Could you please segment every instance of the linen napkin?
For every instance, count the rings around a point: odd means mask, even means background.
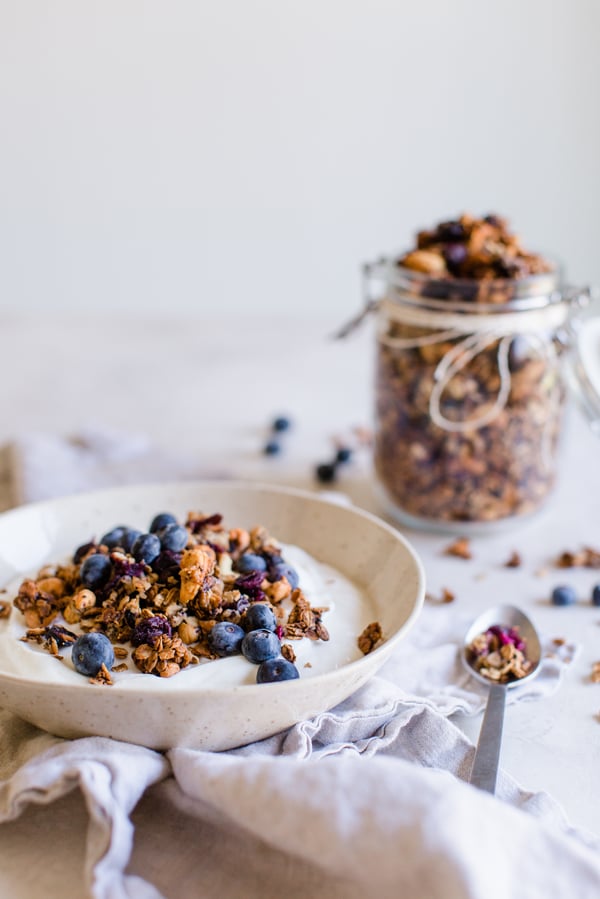
[[[600,896],[600,842],[570,827],[557,803],[544,793],[531,794],[501,771],[497,801],[467,785],[474,747],[447,716],[456,711],[474,713],[483,707],[485,692],[461,667],[458,650],[465,624],[451,607],[426,606],[417,625],[379,675],[335,709],[262,742],[220,754],[178,749],[164,755],[100,737],[69,741],[46,735],[7,712],[0,713],[0,821],[6,829],[32,804],[59,808],[51,817],[53,831],[68,833],[70,807],[59,800],[77,788],[83,795],[88,813],[87,842],[76,878],[61,885],[61,899],[84,895],[100,899],[191,899],[197,897],[263,899],[282,895],[323,899],[405,895],[421,899],[469,899],[542,895],[552,899],[575,894],[583,899]],[[511,701],[535,700],[556,690],[577,647],[567,646],[545,659],[540,676],[509,694]],[[52,468],[31,465],[30,443],[11,456],[19,461],[20,493],[30,499],[53,493]],[[128,460],[107,457],[105,448],[97,465],[118,484]],[[39,895],[24,863],[17,899]],[[97,471],[90,442],[74,489],[80,489],[87,471]],[[36,841],[35,852],[49,862],[61,851]]]

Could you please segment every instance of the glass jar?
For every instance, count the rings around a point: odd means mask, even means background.
[[[561,289],[558,270],[519,280],[481,281],[433,278],[384,259],[366,268],[369,308],[377,308],[376,406],[374,440],[374,465],[388,510],[404,524],[445,530],[464,529],[465,523],[489,524],[535,513],[545,501],[555,484],[558,448],[566,396],[563,361],[572,336],[573,311],[586,303],[587,292]],[[372,290],[377,283],[380,289],[376,300]]]

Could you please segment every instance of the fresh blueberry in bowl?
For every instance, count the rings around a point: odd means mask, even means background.
[[[266,660],[260,664],[257,670],[256,683],[270,683],[277,682],[299,678],[299,672],[295,665],[291,662],[283,658],[275,658]]]
[[[123,539],[122,548],[128,553],[132,553],[133,546],[137,539],[142,535],[142,531],[132,528],[125,528]]]
[[[81,580],[84,586],[92,590],[100,589],[106,585],[110,577],[112,567],[109,557],[101,553],[97,553],[88,557],[82,564],[80,570],[80,574]]]
[[[253,630],[246,634],[243,639],[241,645],[241,650],[246,659],[254,664],[258,664],[267,660],[279,656],[281,649],[280,639],[270,630],[264,629]]]
[[[126,529],[125,526],[117,526],[102,536],[100,540],[100,543],[106,546],[110,551],[118,547],[123,547],[123,541]]]
[[[233,622],[219,621],[215,623],[208,635],[208,643],[211,650],[222,657],[236,654],[240,652],[240,648],[245,635],[243,628]]]
[[[161,542],[157,534],[141,534],[134,543],[132,549],[132,553],[136,561],[151,564],[157,558],[161,551]]]
[[[285,576],[294,591],[299,585],[299,576],[295,569],[280,557],[275,557],[269,566],[268,575],[271,582],[279,580]]]
[[[243,554],[242,554],[235,564],[235,567],[237,571],[243,574],[249,573],[255,571],[266,571],[267,567],[267,562],[263,557],[254,553],[248,552]]]
[[[553,605],[560,606],[568,606],[576,603],[577,599],[575,591],[571,586],[565,585],[561,585],[554,588],[551,595],[551,601]]]
[[[167,550],[173,552],[180,552],[186,547],[189,538],[189,534],[185,527],[177,524],[169,524],[165,529],[160,531],[158,535],[160,539],[160,544],[163,550]]]
[[[598,584],[593,587],[591,599],[592,604],[597,607],[600,606],[600,584]]]
[[[177,519],[170,513],[158,513],[153,519],[149,529],[150,533],[154,534],[165,529],[170,525],[177,524]]]
[[[98,632],[92,632],[81,636],[72,644],[72,662],[76,672],[89,677],[95,677],[104,664],[109,671],[114,664],[115,658],[112,644],[106,635]]]
[[[255,630],[264,629],[275,632],[277,626],[277,622],[273,611],[271,607],[265,603],[260,602],[249,605],[243,620],[243,625],[246,631],[250,632]]]

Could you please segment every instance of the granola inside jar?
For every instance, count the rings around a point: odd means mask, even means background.
[[[383,286],[376,304],[378,321],[377,338],[375,435],[374,459],[376,472],[389,510],[404,523],[446,529],[473,524],[498,522],[533,513],[543,504],[555,482],[558,447],[566,395],[562,366],[573,296],[561,288],[558,269],[538,255],[525,252],[504,221],[495,215],[480,219],[465,216],[418,235],[418,247],[400,259],[383,259],[368,269],[368,278]]]

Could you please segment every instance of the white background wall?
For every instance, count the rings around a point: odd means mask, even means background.
[[[532,247],[553,250],[566,261],[572,279],[600,281],[600,3],[589,0],[255,0],[0,0],[0,303],[14,310],[102,309],[177,314],[256,310],[261,313],[324,311],[341,316],[359,302],[357,270],[361,260],[405,246],[415,228],[463,210],[507,213]]]

